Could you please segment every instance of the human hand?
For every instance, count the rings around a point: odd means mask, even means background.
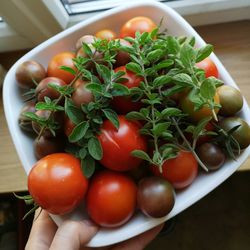
[[[62,250],[88,250],[93,249],[88,247],[84,247],[98,231],[98,227],[89,220],[79,221],[72,221],[68,220],[63,223],[60,227],[57,227],[46,211],[42,210],[42,211],[38,217],[39,211],[36,211],[35,217],[27,244],[25,250]],[[94,248],[100,250],[141,250],[145,248],[156,236],[159,233],[163,226],[163,224],[133,238],[118,244],[112,246],[100,248]]]

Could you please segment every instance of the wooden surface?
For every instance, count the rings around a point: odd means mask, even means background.
[[[197,27],[196,29],[204,39],[205,41],[214,45],[216,54],[220,59],[232,76],[240,88],[246,99],[250,104],[250,21],[241,21],[232,23],[213,25],[209,26]],[[0,104],[0,162],[0,193],[26,190],[26,177],[19,160],[9,134],[3,111],[2,101],[2,97],[1,95]],[[19,53],[3,54],[0,55],[0,63],[7,67],[14,63],[23,53]],[[250,170],[250,157],[241,167],[239,170]]]

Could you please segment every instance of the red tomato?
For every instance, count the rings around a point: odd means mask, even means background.
[[[122,114],[126,114],[131,111],[135,111],[140,109],[142,106],[143,105],[139,102],[132,102],[131,98],[123,96],[117,96],[119,97],[114,97],[112,103],[114,108],[118,113]],[[127,79],[128,80],[120,84],[122,84],[129,88],[138,87],[139,87],[141,81],[143,81],[143,78],[138,76],[136,76],[136,74],[130,71],[126,70],[126,68],[125,66],[121,66],[113,70],[116,72],[121,71],[125,72],[125,76],[124,74],[122,77]]]
[[[184,188],[188,186],[193,182],[196,177],[198,173],[198,165],[197,160],[196,160],[191,152],[180,150],[176,158],[170,159],[166,161],[163,165],[162,169],[162,173],[160,173],[159,168],[155,166],[152,166],[151,168],[153,172],[156,176],[159,176],[164,178],[172,184],[176,189],[180,189]]]
[[[114,126],[109,120],[105,120],[101,128],[101,132],[98,138],[102,146],[103,150],[103,157],[100,162],[104,166],[110,169],[118,171],[126,171],[137,167],[141,164],[142,160],[138,158],[132,156],[131,153],[134,150],[140,150],[147,151],[147,146],[146,141],[144,137],[140,135],[139,131],[140,127],[137,123],[130,121],[126,120],[125,116],[119,116],[120,127],[119,127],[118,131]]]
[[[87,196],[87,210],[89,215],[94,222],[101,226],[106,227],[115,227],[120,226],[128,221],[134,213],[136,206],[137,192],[137,188],[134,182],[127,176],[120,173],[115,172],[111,171],[103,171],[94,176],[90,184]]]
[[[150,18],[142,16],[138,16],[127,21],[122,27],[120,32],[120,36],[121,38],[128,37],[135,37],[136,30],[137,31],[141,32],[139,33],[147,32],[151,32],[154,28],[158,27],[157,26]]]
[[[68,84],[74,79],[74,75],[64,70],[60,69],[61,66],[66,66],[76,70],[72,59],[75,58],[75,54],[71,52],[63,52],[54,56],[49,62],[47,72],[48,76],[55,77],[57,77],[61,79],[67,84]]]
[[[116,38],[117,36],[115,32],[109,29],[104,29],[99,31],[95,34],[95,38],[96,37],[100,39],[112,40]]]
[[[83,199],[87,190],[88,185],[88,181],[82,173],[80,161],[72,155],[65,153],[54,153],[56,154],[51,154],[41,159],[34,165],[29,174],[28,179],[28,189],[35,202],[42,208],[50,213],[55,214],[59,214],[61,215],[69,212],[73,210]]]
[[[196,65],[196,67],[203,69],[205,72],[206,79],[207,78],[211,76],[213,76],[217,78],[218,78],[218,70],[216,66],[213,61],[209,58],[206,58],[200,62],[199,61]]]

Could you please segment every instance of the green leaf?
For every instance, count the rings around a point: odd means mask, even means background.
[[[205,127],[211,119],[211,117],[207,117],[203,119],[202,119],[194,129],[193,134],[193,138],[197,138],[201,135],[202,131],[206,128]]]
[[[169,122],[164,122],[156,124],[154,128],[152,129],[152,133],[157,137],[161,136],[161,134],[167,130],[171,123]]]
[[[69,95],[74,92],[74,88],[69,86],[70,85],[60,86],[52,82],[50,82],[49,84],[48,82],[48,87],[53,89],[60,93],[62,95]]]
[[[80,123],[74,128],[69,136],[69,140],[71,143],[76,142],[83,138],[85,135],[89,127],[89,123],[86,121],[84,121]]]
[[[155,49],[157,50],[154,50],[148,53],[146,57],[151,63],[157,62],[164,54],[164,51],[160,49]]]
[[[159,27],[155,28],[150,32],[150,36],[153,40],[154,39],[159,31]]]
[[[199,49],[196,56],[196,62],[199,62],[203,60],[209,56],[213,51],[213,46],[209,44],[207,44],[207,45]]]
[[[149,37],[149,33],[147,32],[143,32],[143,33],[140,38],[140,44],[144,44],[148,39]]]
[[[188,42],[190,46],[194,47],[195,43],[196,42],[195,37],[191,37]]]
[[[93,93],[98,94],[103,94],[103,89],[102,85],[95,83],[89,83],[88,85],[87,83],[85,87]]]
[[[130,120],[146,120],[146,118],[142,113],[134,111],[130,112],[126,115],[126,117],[129,121]]]
[[[92,50],[88,44],[83,42],[82,44],[82,48],[86,54],[90,57],[92,57],[93,53]]]
[[[180,109],[172,107],[171,107],[164,109],[161,113],[162,117],[164,117],[177,116],[181,114],[182,112]]]
[[[169,54],[174,54],[174,55],[178,53],[180,49],[180,47],[179,43],[176,38],[172,36],[168,36],[167,39],[167,46]]]
[[[133,72],[137,74],[140,74],[142,71],[141,66],[138,64],[133,62],[129,62],[131,63],[126,64],[126,69]]]
[[[87,150],[85,148],[81,148],[78,153],[80,159],[84,159],[85,158],[87,154]]]
[[[134,150],[131,152],[132,156],[133,156],[143,160],[145,160],[149,162],[151,162],[151,160],[148,154],[145,152],[141,150]]]
[[[180,73],[172,77],[173,80],[178,82],[185,83],[191,86],[194,86],[194,84],[191,77],[187,74],[185,73]]]
[[[76,75],[76,74],[75,70],[70,67],[66,66],[60,66],[59,68],[74,75]]]
[[[96,160],[101,160],[103,156],[103,152],[102,147],[99,141],[96,137],[93,137],[89,139],[88,144],[88,150],[90,155]]]
[[[110,122],[114,125],[117,130],[118,130],[120,125],[119,122],[118,116],[116,112],[111,109],[104,109],[102,110],[107,119],[111,121]]]
[[[71,121],[75,124],[77,124],[83,121],[84,119],[84,115],[80,108],[76,107],[73,103],[71,99],[67,98],[66,97],[65,103],[65,107],[64,105],[65,111],[65,112]]]
[[[95,63],[97,71],[99,75],[104,81],[106,84],[110,83],[111,79],[111,70],[107,67],[101,64],[99,64]]]
[[[171,82],[172,78],[170,76],[166,75],[161,75],[163,76],[160,76],[154,79],[153,84],[153,86],[157,88],[158,87],[164,86],[165,85],[170,82]]]
[[[112,95],[115,96],[125,96],[130,94],[130,92],[127,86],[123,85],[124,84],[115,83],[113,84]]]
[[[86,158],[81,160],[81,168],[85,177],[88,178],[89,178],[94,174],[95,170],[95,161],[92,157],[88,156]]]
[[[202,83],[200,87],[200,92],[201,96],[207,99],[213,100],[214,97],[216,92],[216,88],[213,83],[210,79],[205,79]]]
[[[180,53],[180,59],[185,68],[190,69],[194,66],[196,57],[196,52],[189,44],[185,43],[184,43],[181,48]]]
[[[58,111],[64,111],[64,107],[60,106],[61,105],[56,105],[54,101],[54,103],[50,102],[47,99],[47,103],[43,102],[38,102],[35,107],[37,111],[38,110],[43,110]]]
[[[173,65],[174,63],[175,62],[171,59],[167,59],[165,60],[158,63],[156,63],[158,64],[154,66],[154,68],[156,71],[160,70],[164,68],[167,68]]]

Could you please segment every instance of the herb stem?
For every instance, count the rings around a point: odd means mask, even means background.
[[[205,165],[200,159],[193,148],[192,148],[190,144],[184,135],[179,126],[176,120],[174,119],[176,118],[173,118],[171,119],[178,132],[186,144],[188,148],[192,153],[197,161],[198,161],[199,165],[207,172],[208,172],[208,169]]]

